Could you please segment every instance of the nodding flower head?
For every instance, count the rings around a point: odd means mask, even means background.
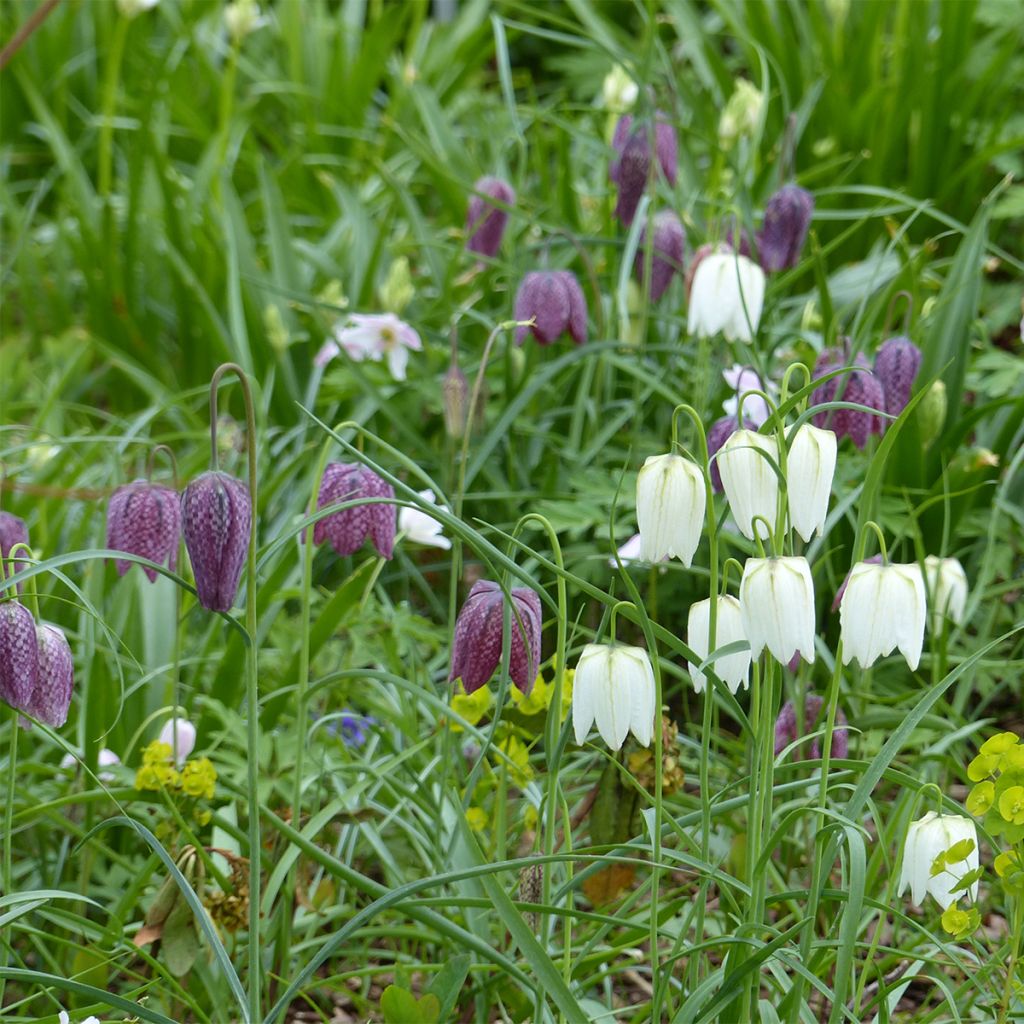
[[[63,632],[55,626],[45,623],[35,627],[38,647],[38,672],[36,684],[31,697],[21,709],[53,728],[59,728],[66,723],[72,695],[74,678],[72,652]]]
[[[710,460],[710,471],[713,490],[717,493],[721,493],[723,489],[722,479],[718,461],[715,456],[722,448],[725,443],[740,426],[736,415],[726,415],[714,421],[707,433],[708,456]],[[742,428],[756,432],[757,426],[745,418]]]
[[[466,250],[492,258],[498,254],[509,213],[488,200],[494,200],[508,207],[515,205],[516,193],[508,183],[499,178],[487,176],[479,179],[474,185],[474,193],[469,200],[466,224],[467,241]]]
[[[172,571],[176,568],[179,539],[181,531],[181,504],[178,494],[170,488],[152,484],[144,480],[137,480],[117,489],[111,497],[107,510],[106,543],[108,548],[137,555],[159,564],[167,564]],[[118,575],[123,576],[133,564],[129,561],[118,559],[116,565]],[[142,565],[143,571],[152,583],[157,579],[157,571]]]
[[[210,611],[227,611],[232,607],[237,593],[251,535],[253,515],[249,490],[243,482],[221,471],[208,471],[192,481],[185,490],[181,499],[181,512],[184,537],[192,566],[200,603]]]
[[[798,263],[806,239],[814,209],[814,198],[809,192],[794,184],[787,184],[771,196],[765,206],[763,226],[757,236],[759,254],[762,267],[769,272],[792,268]]]
[[[672,210],[662,210],[652,218],[653,227],[650,296],[652,302],[658,301],[667,289],[674,274],[683,274],[686,240],[685,228]],[[634,262],[634,274],[642,283],[646,258],[646,228],[642,235]]]
[[[789,700],[783,706],[776,720],[775,731],[774,752],[777,757],[785,748],[810,732],[823,729],[827,722],[823,697],[809,693],[805,700],[802,722],[798,724],[795,703]],[[837,708],[836,715],[836,727],[833,732],[831,751],[831,756],[844,759],[848,754],[848,739],[847,720],[843,711]],[[810,747],[810,759],[817,759],[821,757],[821,736],[815,736]],[[800,759],[800,748],[796,747],[794,754],[795,758]]]
[[[858,367],[849,373],[831,378],[817,387],[812,396],[812,406],[839,400],[866,406],[871,410],[886,411],[885,392],[877,376],[872,372],[863,356],[858,355],[853,364]],[[883,434],[885,427],[885,418],[871,411],[839,409],[816,412],[811,420],[815,426],[833,430],[838,439],[849,436],[859,448],[863,449],[872,434]],[[828,349],[819,354],[812,377],[816,379],[849,363],[847,354],[842,349]]]
[[[342,509],[318,521],[314,528],[314,544],[328,542],[339,555],[345,556],[354,554],[369,536],[382,559],[392,558],[397,519],[396,507],[391,503],[375,502]],[[326,467],[317,498],[317,510],[322,509],[330,505],[363,498],[394,498],[393,487],[373,472],[361,465],[333,462]]]
[[[479,580],[471,589],[458,615],[452,647],[450,681],[461,678],[467,694],[472,693],[488,682],[501,662],[505,598],[500,586],[493,581]],[[530,588],[512,588],[511,593],[512,607],[510,617],[511,629],[509,675],[519,690],[528,694],[532,688],[540,664],[541,618],[540,598]]]
[[[898,336],[889,339],[881,345],[875,356],[874,371],[883,388],[885,399],[885,411],[894,416],[898,416],[908,404],[912,390],[922,362],[922,352],[908,337]]]
[[[23,709],[29,706],[38,686],[39,676],[39,646],[34,618],[28,609],[16,601],[11,600],[0,603],[0,698],[14,708]]]
[[[618,199],[615,214],[627,226],[632,223],[638,205],[648,181],[651,164],[650,125],[641,123],[634,125],[634,118],[628,114],[621,117],[617,123],[612,142],[616,154],[609,166],[609,179],[618,186]],[[654,154],[668,183],[672,186],[676,185],[678,165],[678,146],[675,128],[660,115],[654,125]]]
[[[520,285],[515,298],[514,317],[517,321],[535,320],[532,326],[516,327],[516,340],[520,345],[530,332],[543,346],[555,341],[567,331],[578,345],[587,341],[587,308],[583,293],[575,274],[564,271],[538,271],[527,274]]]

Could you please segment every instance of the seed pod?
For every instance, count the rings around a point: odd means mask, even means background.
[[[474,193],[469,199],[466,224],[467,241],[466,250],[493,258],[497,255],[507,223],[508,215],[506,211],[488,202],[488,197],[510,207],[516,202],[516,194],[510,185],[501,179],[487,176],[480,179],[474,184]]]
[[[794,267],[799,261],[809,228],[814,208],[814,198],[810,193],[794,184],[784,186],[771,196],[765,207],[763,226],[757,237],[761,265],[769,272],[777,271]]]
[[[16,601],[10,600],[0,604],[0,698],[14,708],[23,709],[29,705],[38,685],[39,675],[39,647],[34,619],[28,609]]]
[[[874,371],[882,385],[885,397],[885,411],[897,417],[907,405],[922,361],[922,352],[908,337],[898,336],[889,339],[880,346],[875,358]]]
[[[243,482],[221,471],[209,471],[196,478],[185,490],[181,499],[181,513],[184,538],[192,565],[200,603],[211,611],[228,611],[234,603],[246,557],[252,529],[252,510],[249,490]]]
[[[373,503],[355,506],[340,510],[318,521],[314,528],[314,543],[321,544],[327,541],[339,555],[346,556],[355,553],[369,536],[382,559],[392,558],[397,522],[397,509],[392,503]],[[317,499],[318,510],[333,504],[361,498],[394,498],[393,487],[373,472],[360,464],[328,463],[323,477]]]
[[[63,632],[55,626],[45,623],[35,627],[38,646],[38,676],[31,698],[21,709],[53,728],[59,728],[65,724],[72,696],[74,677],[72,652]]]
[[[107,512],[106,541],[108,548],[141,556],[159,564],[167,564],[172,571],[176,568],[181,524],[181,504],[178,494],[172,489],[152,484],[140,479],[117,489],[111,497]],[[129,561],[118,559],[116,565],[118,575],[123,576],[133,564]],[[158,573],[153,569],[142,565],[143,571],[151,582],[155,582]]]
[[[536,320],[532,326],[516,327],[516,340],[520,345],[530,332],[543,346],[552,343],[567,331],[577,344],[583,344],[587,339],[587,310],[585,298],[576,276],[568,271],[541,271],[526,274],[515,297],[514,318],[518,321]]]
[[[658,301],[668,287],[674,274],[683,273],[686,241],[685,228],[672,210],[662,210],[653,219],[653,229],[650,296],[652,302]],[[634,260],[634,273],[638,281],[642,282],[646,258],[646,228],[641,237],[640,244]]]

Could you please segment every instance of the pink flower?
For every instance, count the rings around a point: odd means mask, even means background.
[[[368,358],[373,361],[387,360],[389,369],[394,379],[400,381],[405,381],[409,350],[422,350],[421,336],[413,328],[393,314],[352,314],[343,326],[336,328],[334,338],[325,343],[315,357],[314,364],[318,367],[323,367],[340,353],[342,348],[352,360],[358,362]]]
[[[739,398],[746,392],[756,390],[764,391],[768,390],[755,371],[750,368],[737,364],[723,371],[723,377],[728,385],[734,390],[735,394],[723,403],[723,410],[734,418],[738,415]],[[749,395],[743,403],[744,420],[752,424],[752,429],[756,430],[769,418],[770,410],[764,399],[758,395]]]

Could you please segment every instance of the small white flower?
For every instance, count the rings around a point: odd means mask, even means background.
[[[739,400],[744,393],[752,391],[767,391],[774,394],[774,389],[769,389],[753,369],[736,364],[723,371],[722,375],[726,382],[734,391],[734,395],[722,403],[723,412],[738,420]],[[768,419],[770,412],[768,404],[761,395],[751,394],[743,402],[743,418],[745,423],[749,423],[756,430]]]
[[[762,435],[748,429],[738,429],[728,438],[716,456],[724,490],[735,521],[742,534],[750,540],[755,537],[754,516],[760,516],[768,523],[757,521],[757,533],[763,540],[775,529],[779,491],[776,472],[770,461],[759,453],[764,452],[777,464],[778,448],[774,436]]]
[[[716,650],[737,641],[747,641],[743,630],[739,600],[731,596],[717,597],[718,604],[716,624]],[[688,616],[687,643],[702,660],[706,659],[709,653],[710,613],[711,601],[707,599],[691,604]],[[713,664],[714,673],[726,683],[733,694],[737,693],[741,685],[748,688],[751,653],[747,650],[719,658]],[[700,694],[706,686],[706,676],[694,663],[687,663],[694,690]]]
[[[690,293],[687,328],[691,335],[707,338],[722,332],[727,340],[738,340],[750,343],[757,330],[763,306],[765,287],[765,276],[763,270],[749,258],[721,249],[704,257],[700,262],[694,275]]]
[[[641,746],[649,746],[653,735],[655,708],[655,683],[652,666],[645,650],[634,646],[589,644],[584,648],[576,667],[573,684],[572,709],[574,731],[577,743],[582,745],[595,721],[601,736],[612,750],[619,750],[630,730]]]
[[[421,339],[415,330],[392,313],[376,315],[353,314],[346,325],[335,331],[335,340],[355,362],[368,358],[375,362],[387,357],[389,369],[395,380],[405,381],[409,350],[422,350]]]
[[[117,0],[119,10],[122,15],[129,19],[133,19],[139,15],[155,7],[160,0]]]
[[[59,1024],[70,1024],[70,1018],[67,1011],[61,1010],[58,1015]],[[90,1016],[82,1021],[81,1024],[102,1024],[96,1016]]]
[[[955,625],[963,625],[968,591],[968,580],[962,565],[956,558],[947,558],[941,559],[936,556],[930,555],[925,558],[925,573],[927,578],[931,610],[931,630],[934,636],[941,634],[944,618],[948,617]]]
[[[225,25],[230,36],[235,43],[239,43],[247,36],[269,23],[269,19],[262,14],[256,0],[235,0],[225,7],[223,16]]]
[[[916,670],[922,649],[927,610],[923,577],[919,566],[915,564],[891,564],[885,565],[860,562],[852,568],[840,606],[840,637],[843,648],[843,665],[856,658],[862,668],[869,668],[878,658],[889,654],[898,647],[912,670]]]
[[[739,137],[753,135],[761,120],[766,100],[765,94],[745,78],[737,78],[735,87],[720,116],[719,129],[719,139],[722,149],[729,149]]]
[[[443,535],[441,523],[431,515],[417,508],[402,507],[399,512],[398,525],[399,531],[409,540],[419,544],[445,549],[451,549],[451,541]],[[432,504],[436,504],[436,497],[433,491],[428,489],[418,492],[419,497]]]
[[[837,457],[837,440],[834,431],[821,429],[804,422],[792,439],[787,455],[786,475],[790,523],[805,541],[809,542],[815,533],[823,533]],[[789,428],[787,438],[793,429]]]
[[[118,755],[108,748],[102,748],[98,756],[98,767],[102,769],[120,765],[121,761]],[[64,755],[60,763],[61,768],[67,770],[74,769],[78,761],[73,754],[69,753]],[[108,782],[114,781],[115,773],[100,770],[98,774],[99,781]]]
[[[641,540],[640,559],[656,563],[666,556],[679,558],[688,568],[700,541],[706,506],[706,487],[702,473],[694,463],[678,455],[667,454],[647,458],[637,477],[637,519]]]
[[[196,739],[196,728],[187,718],[173,717],[163,725],[158,737],[159,742],[166,744],[171,747],[174,760],[180,766],[186,761],[194,748]]]
[[[904,848],[898,896],[902,896],[909,886],[911,893],[911,902],[919,907],[930,893],[945,911],[958,897],[948,891],[959,879],[979,866],[978,838],[975,824],[970,818],[954,815],[938,815],[932,810],[909,825]],[[974,848],[965,860],[956,864],[956,875],[946,868],[933,876],[931,871],[935,858],[962,840],[973,840]],[[972,902],[977,899],[978,883],[974,881],[969,891]]]
[[[750,643],[752,658],[758,658],[765,647],[781,664],[788,664],[797,652],[805,662],[814,663],[815,607],[813,582],[808,562],[802,557],[777,557],[773,558],[751,558],[746,561],[740,587],[739,597],[743,632]]]

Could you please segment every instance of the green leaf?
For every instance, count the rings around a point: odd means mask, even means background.
[[[437,997],[440,1005],[438,1016],[439,1020],[450,1020],[459,995],[468,974],[473,958],[468,954],[459,954],[449,959],[428,985],[426,991]]]
[[[411,992],[396,985],[389,985],[384,991],[381,997],[381,1008],[386,1024],[436,1024],[440,1018],[440,1002],[435,995],[428,993],[417,1000]]]
[[[164,924],[161,949],[161,955],[171,973],[177,977],[187,974],[194,964],[199,952],[199,941],[192,909],[185,900],[178,900]]]

